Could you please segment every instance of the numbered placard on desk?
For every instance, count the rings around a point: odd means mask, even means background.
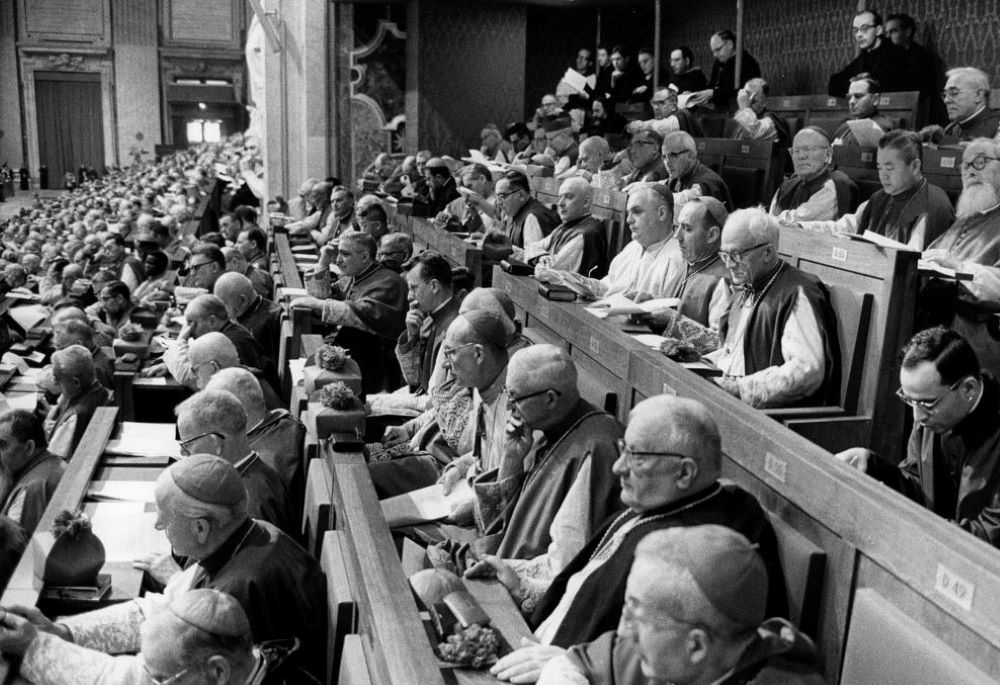
[[[974,592],[974,585],[956,574],[942,564],[938,563],[935,582],[935,590],[951,601],[967,611],[971,611]]]

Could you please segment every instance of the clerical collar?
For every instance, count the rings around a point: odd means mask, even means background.
[[[590,218],[590,214],[586,214],[569,220],[567,220],[562,223],[562,227],[566,228],[570,228],[574,227],[586,219]]]
[[[971,116],[966,119],[959,122],[960,127],[961,126],[973,121],[979,116],[986,110],[986,106],[984,105],[979,109]]]
[[[889,196],[891,202],[903,202],[909,200],[921,190],[927,182],[927,179],[922,179],[913,186],[894,195]]]
[[[248,517],[220,546],[203,560],[197,563],[210,574],[214,574],[227,564],[236,553],[252,531],[254,527],[254,520]]]
[[[720,259],[718,253],[713,253],[703,259],[687,263],[688,273],[696,273],[701,271]]]

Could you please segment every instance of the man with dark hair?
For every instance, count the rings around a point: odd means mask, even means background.
[[[397,338],[405,329],[406,299],[406,283],[396,272],[375,260],[376,246],[374,239],[365,232],[351,232],[342,236],[336,259],[341,275],[340,281],[331,284],[328,266],[333,254],[332,248],[324,247],[313,278],[307,280],[307,288],[319,296],[307,296],[293,300],[292,305],[307,307],[320,316],[324,323],[337,327],[336,342],[348,349],[361,368],[365,392],[380,392],[388,382],[394,383],[394,370],[398,368],[391,352]]]
[[[615,45],[610,52],[610,59],[611,69],[609,87],[609,93],[598,92],[599,97],[609,100],[613,104],[627,102],[636,88],[642,85],[642,73],[632,62],[627,49],[622,45]]]
[[[437,252],[425,251],[404,264],[408,289],[409,309],[405,319],[406,329],[398,338],[395,351],[403,376],[411,392],[425,394],[429,392],[431,376],[447,329],[458,314],[459,302],[453,296],[451,267],[447,260]]]
[[[629,97],[629,101],[635,103],[644,102],[648,102],[652,96],[654,88],[653,80],[655,68],[654,50],[650,47],[642,47],[637,52],[637,64],[639,68],[641,79],[633,90]]]
[[[503,213],[503,230],[513,246],[520,248],[543,239],[548,236],[559,222],[558,215],[546,207],[531,195],[531,189],[527,177],[520,171],[513,170],[505,173],[497,183],[495,194],[498,200],[498,205]]]
[[[0,487],[0,516],[8,518],[18,525],[25,535],[30,537],[62,477],[65,467],[62,458],[48,451],[45,433],[42,423],[31,411],[13,410],[0,415]]]
[[[494,231],[498,226],[498,211],[495,205],[493,178],[490,170],[482,164],[475,163],[467,166],[461,171],[462,186],[459,190],[461,196],[450,203],[442,214],[436,217],[444,223],[448,231],[458,224],[461,231],[471,233],[484,233]]]
[[[943,125],[947,120],[947,115],[939,95],[943,84],[941,60],[931,50],[915,41],[916,25],[912,17],[902,12],[887,15],[884,25],[884,33],[888,38],[905,56],[905,70],[908,81],[919,85],[921,113],[916,124],[919,126],[926,123]]]
[[[268,267],[266,250],[267,244],[267,236],[260,228],[254,227],[250,227],[240,233],[236,242],[236,246],[244,256],[248,262],[255,267],[266,270]]]
[[[125,282],[131,289],[137,286],[146,278],[140,261],[132,256],[126,254],[125,243],[124,239],[118,234],[108,234],[101,245],[101,249],[97,256],[101,269],[109,271],[115,275],[116,279]]]
[[[696,92],[706,89],[708,81],[701,69],[694,65],[694,54],[688,46],[683,45],[670,52],[670,66],[673,73],[668,81],[674,92],[681,93]]]
[[[697,92],[689,101],[689,106],[713,103],[717,109],[730,109],[735,102],[738,89],[752,78],[761,77],[761,70],[755,59],[745,50],[743,51],[740,84],[735,86],[736,44],[736,36],[726,28],[714,34],[710,40],[710,48],[715,58],[707,89]]]
[[[639,130],[633,134],[628,147],[628,154],[634,169],[621,180],[626,187],[634,182],[657,182],[668,178],[668,173],[664,164],[662,152],[663,136],[655,130]]]
[[[913,410],[914,424],[907,448],[907,457],[896,468],[863,447],[840,452],[837,457],[887,484],[993,546],[1000,546],[1000,387],[993,377],[982,372],[976,355],[969,343],[953,330],[938,327],[919,332],[904,346],[898,397]]]
[[[868,73],[881,84],[885,92],[893,92],[917,90],[917,81],[912,81],[906,70],[906,58],[896,46],[885,37],[882,16],[869,8],[859,12],[854,16],[851,30],[860,52],[844,69],[830,76],[828,91],[829,95],[837,97],[848,91],[851,77],[864,73]]]
[[[429,216],[436,216],[446,208],[448,204],[459,197],[455,180],[449,168],[443,159],[435,157],[427,161],[424,171],[424,179],[427,185],[429,197],[424,200]],[[414,198],[414,203],[418,202],[418,198]]]
[[[937,186],[929,183],[921,174],[922,146],[919,134],[910,131],[896,130],[881,136],[877,153],[877,164],[882,188],[859,206],[856,212],[844,214],[839,220],[815,221],[800,221],[797,225],[805,229],[836,233],[853,233],[862,234],[869,230],[921,251],[946,230],[954,220],[954,211],[945,192]]]
[[[403,263],[410,259],[413,251],[412,239],[406,233],[394,232],[383,236],[379,243],[376,256],[376,260],[397,273],[401,272]]]
[[[186,265],[183,284],[187,287],[202,288],[211,292],[218,277],[226,271],[226,259],[220,248],[210,243],[199,242],[192,248]]]
[[[878,104],[882,89],[878,81],[866,72],[850,78],[850,84],[846,95],[851,117],[835,132],[833,144],[854,145],[859,145],[848,123],[853,120],[869,120],[879,127],[883,133],[890,131],[896,128],[895,122],[879,113]]]
[[[389,231],[387,214],[380,202],[374,202],[358,213],[358,224],[362,230],[372,236],[376,241],[380,241]]]
[[[123,325],[130,323],[130,315],[135,307],[131,297],[130,289],[126,284],[120,281],[114,281],[103,287],[100,293],[101,308],[98,314],[99,320],[113,329],[117,332]]]

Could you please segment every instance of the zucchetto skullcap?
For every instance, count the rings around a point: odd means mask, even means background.
[[[246,500],[247,496],[243,481],[238,471],[232,464],[216,456],[204,454],[195,454],[180,460],[169,467],[168,472],[174,483],[183,493],[200,502],[213,505],[232,506]]]
[[[174,594],[166,605],[167,609],[185,623],[216,636],[242,637],[251,635],[251,628],[245,612],[238,602],[229,594],[213,589],[204,588],[190,590]]]

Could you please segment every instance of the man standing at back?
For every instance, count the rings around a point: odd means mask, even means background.
[[[855,15],[852,24],[852,33],[861,53],[842,70],[832,75],[829,80],[828,94],[835,97],[841,97],[848,89],[851,78],[862,73],[868,73],[881,84],[885,92],[893,92],[917,90],[915,81],[911,83],[907,77],[905,57],[893,43],[885,37],[881,15],[871,10],[863,10]]]
[[[744,49],[742,57],[742,66],[739,85],[735,85],[736,75],[736,37],[730,30],[726,29],[715,33],[710,40],[710,48],[715,58],[707,90],[698,91],[689,101],[689,106],[702,105],[711,103],[718,109],[731,110],[735,103],[737,92],[748,80],[762,76],[760,68],[755,59]]]
[[[690,48],[685,45],[673,50],[670,54],[670,66],[673,73],[670,79],[671,86],[679,93],[697,92],[706,89],[708,81],[701,69],[694,64],[694,55]]]

